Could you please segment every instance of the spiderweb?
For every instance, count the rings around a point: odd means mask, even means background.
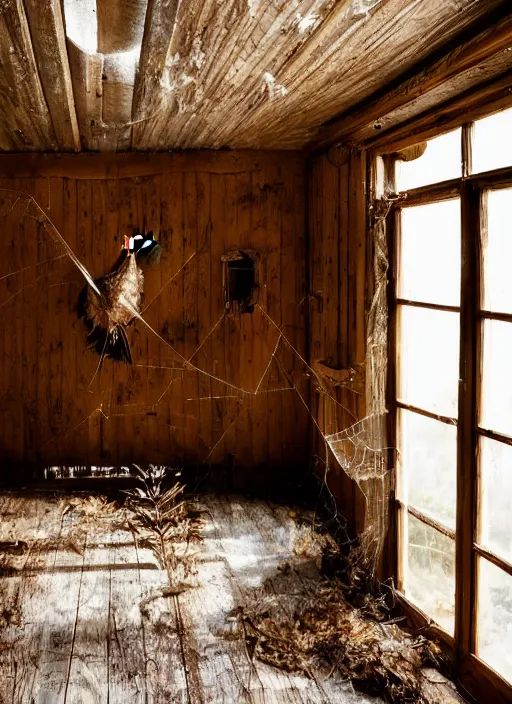
[[[390,472],[387,463],[385,422],[386,414],[387,314],[386,291],[388,262],[386,243],[385,218],[388,207],[384,201],[375,209],[373,235],[373,297],[367,319],[367,346],[365,363],[354,369],[337,385],[345,390],[345,395],[334,394],[324,378],[310,364],[286,331],[261,304],[257,303],[253,314],[265,326],[272,350],[259,376],[246,386],[230,381],[215,373],[210,355],[212,340],[233,324],[225,312],[202,332],[198,345],[188,354],[179,351],[153,313],[153,303],[200,257],[208,238],[208,233],[198,241],[196,249],[183,255],[184,264],[147,296],[141,312],[132,311],[137,320],[134,347],[143,353],[134,360],[134,368],[156,376],[157,395],[141,405],[136,387],[145,381],[125,374],[122,394],[114,392],[114,381],[107,369],[98,374],[97,358],[91,354],[83,357],[84,363],[80,373],[79,385],[85,399],[85,415],[74,420],[69,412],[65,422],[52,426],[49,438],[35,431],[30,419],[22,419],[35,456],[45,455],[50,448],[54,457],[84,428],[98,427],[101,434],[104,422],[118,422],[121,433],[124,417],[136,415],[145,421],[151,417],[157,430],[173,433],[180,425],[179,417],[159,412],[168,402],[174,385],[182,386],[185,404],[219,404],[222,408],[219,421],[208,442],[199,442],[200,463],[212,465],[222,456],[226,438],[246,412],[250,400],[261,395],[293,394],[297,404],[306,414],[324,446],[323,477],[326,486],[329,472],[333,469],[332,458],[360,488],[366,500],[365,530],[363,537],[365,559],[370,570],[377,565],[387,527]],[[9,305],[18,305],[21,314],[30,290],[35,291],[40,280],[46,279],[47,299],[37,305],[49,306],[56,299],[57,325],[59,309],[70,305],[77,285],[86,282],[97,290],[92,276],[74,249],[51,219],[51,191],[49,182],[47,208],[41,199],[23,191],[0,189],[0,219],[16,218],[19,223],[20,247],[26,236],[38,238],[37,256],[27,265],[13,241],[7,260],[11,269],[0,276],[0,310]],[[4,336],[3,352],[8,370],[19,376],[27,367],[27,349],[37,341],[40,354],[45,355],[50,375],[64,373],[59,366],[58,330],[49,349],[41,349],[41,339],[24,326],[22,336],[24,349],[21,364],[12,357],[17,350],[9,348],[8,336]],[[335,409],[336,427],[326,429],[311,408],[310,397],[311,386]],[[344,403],[347,394],[365,399],[366,417],[359,419],[352,403]],[[76,354],[82,354],[85,336],[80,324],[74,329]],[[51,290],[60,291],[72,282],[74,286],[67,299],[59,293],[54,300]],[[3,390],[4,407],[14,407],[7,388]],[[41,396],[36,401],[39,410],[43,402],[44,385],[41,381]],[[197,376],[197,383],[189,383],[190,372]],[[67,404],[66,397],[51,402]],[[9,425],[4,416],[4,436]],[[305,297],[297,306],[308,305]],[[77,247],[84,246],[78,237]]]

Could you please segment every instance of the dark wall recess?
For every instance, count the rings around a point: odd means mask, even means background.
[[[224,291],[226,308],[229,312],[236,313],[252,313],[256,302],[256,295],[258,286],[257,281],[257,258],[254,252],[235,250],[222,256],[223,268]]]

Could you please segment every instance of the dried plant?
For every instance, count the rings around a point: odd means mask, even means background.
[[[413,637],[404,632],[394,621],[380,622],[374,620],[348,603],[345,596],[347,588],[337,579],[318,583],[307,597],[303,597],[297,604],[291,618],[287,617],[281,609],[244,607],[239,612],[249,653],[264,662],[284,670],[301,672],[313,678],[319,670],[332,675],[335,671],[344,679],[348,678],[361,689],[371,694],[384,696],[387,701],[402,704],[413,701],[419,704],[433,704],[424,692],[421,670],[423,666],[436,664],[440,653],[436,645],[421,637]]]
[[[235,609],[250,656],[284,670],[301,672],[313,678],[321,674],[349,679],[359,688],[370,694],[379,695],[394,704],[413,702],[417,704],[432,704],[440,701],[425,688],[422,669],[427,666],[444,667],[444,655],[438,646],[422,636],[411,635],[398,625],[406,618],[393,612],[383,586],[375,590],[375,578],[364,573],[361,549],[357,546],[344,555],[337,543],[327,531],[320,532],[307,525],[300,525],[295,532],[292,555],[281,567],[268,586],[264,585],[256,594],[247,594],[244,605]],[[292,594],[289,588],[290,578],[299,575],[304,588]],[[287,608],[283,609],[280,600],[286,600]],[[308,565],[308,571],[304,572],[304,564]],[[277,600],[271,594],[280,594]]]
[[[185,486],[178,482],[166,490],[167,479],[171,471],[168,467],[151,465],[145,470],[135,464],[139,486],[125,492],[128,497],[128,507],[132,515],[128,519],[128,524],[134,533],[138,535],[143,545],[150,548],[161,566],[167,572],[170,589],[175,587],[181,575],[186,577],[191,572],[194,556],[189,550],[191,543],[201,540],[201,523],[198,512],[193,510],[187,501],[182,499]]]

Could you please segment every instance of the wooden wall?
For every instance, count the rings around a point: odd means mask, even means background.
[[[0,261],[0,442],[3,467],[61,464],[120,465],[139,461],[172,464],[218,464],[231,454],[236,468],[280,466],[296,468],[308,458],[308,414],[291,383],[300,367],[285,338],[304,356],[306,347],[305,318],[305,201],[304,162],[298,153],[219,152],[198,154],[41,157],[7,156],[0,158],[0,216],[3,254]],[[74,310],[84,279],[58,238],[52,238],[28,195],[32,195],[94,278],[109,272],[118,255],[125,235],[142,228],[154,230],[164,250],[160,267],[146,276],[143,316],[152,330],[138,320],[128,328],[134,363],[132,367],[107,361],[97,374],[98,355],[86,349],[84,326]],[[252,315],[225,316],[220,255],[234,248],[250,248],[260,253],[258,303]],[[187,368],[184,358],[206,373]]]
[[[311,363],[318,376],[313,385],[310,405],[319,428],[313,427],[313,442],[318,459],[317,472],[326,472],[324,461],[328,462],[327,480],[340,511],[355,532],[360,533],[364,526],[365,502],[358,485],[345,474],[331,452],[327,449],[321,433],[327,435],[345,430],[365,416],[365,379],[367,275],[366,210],[366,154],[354,149],[335,149],[311,159],[308,168],[309,253],[310,271],[310,321],[309,340]]]

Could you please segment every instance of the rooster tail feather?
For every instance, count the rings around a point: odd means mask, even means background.
[[[120,352],[120,358],[111,353],[109,355],[121,361],[124,361],[128,364],[132,365],[132,360],[130,347],[126,332],[123,326],[119,325],[114,329],[118,331],[117,339],[115,343],[115,350]]]
[[[118,325],[109,332],[101,327],[95,327],[88,336],[88,349],[94,349],[100,357],[100,365],[102,364],[103,358],[108,357],[120,362],[125,362],[131,365],[132,359],[129,342],[123,326]]]

